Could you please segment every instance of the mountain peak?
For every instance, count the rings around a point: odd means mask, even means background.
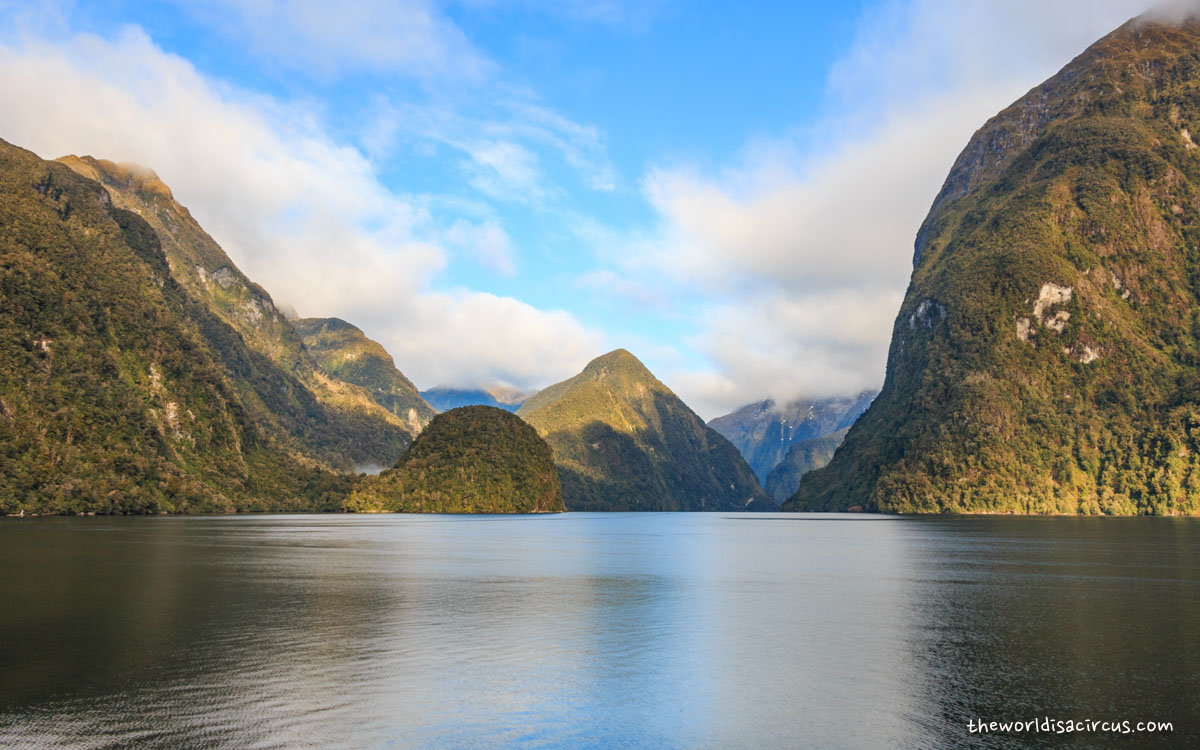
[[[127,162],[118,163],[105,159],[100,159],[90,156],[68,155],[55,159],[84,176],[103,184],[115,185],[158,196],[174,202],[173,194],[169,188],[152,169],[135,163]]]
[[[536,428],[554,450],[567,507],[576,510],[733,510],[774,507],[733,445],[705,423],[628,351],[619,349],[592,360],[579,375],[550,386],[526,401],[517,414]]]
[[[592,375],[601,378],[611,374],[624,374],[654,379],[653,375],[638,358],[625,349],[619,348],[594,359],[585,366],[583,373]]]
[[[1164,101],[1155,88],[1163,70],[1179,68],[1180,60],[1191,56],[1200,33],[1200,21],[1166,5],[1131,20],[1095,42],[1055,74],[987,121],[973,136],[957,158],[915,238],[913,264],[916,268],[935,236],[944,234],[946,221],[956,203],[997,180],[1016,161],[1056,125],[1070,119],[1101,114],[1140,117],[1134,103],[1144,106]]]

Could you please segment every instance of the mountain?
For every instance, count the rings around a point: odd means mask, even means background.
[[[351,324],[336,318],[293,319],[291,323],[301,338],[305,349],[313,358],[321,371],[333,378],[364,388],[373,400],[401,419],[412,434],[418,434],[437,412],[419,394],[415,386],[397,369],[391,356],[381,345],[365,336],[361,330]]]
[[[348,439],[368,436],[376,447],[408,442],[405,432],[384,423],[374,434],[334,418],[297,380],[247,344],[242,335],[176,280],[155,229],[135,212],[122,207],[101,184],[0,140],[0,512],[99,513],[258,510],[312,510],[336,506],[349,481],[324,471],[314,448],[327,447],[322,455],[337,456]]]
[[[217,354],[230,356],[225,365],[247,373],[249,364],[237,353],[247,349],[254,354],[252,385],[242,396],[260,404],[298,442],[297,449],[316,462],[345,472],[366,464],[391,465],[410,442],[413,430],[405,415],[398,415],[375,402],[368,390],[321,371],[306,350],[300,336],[264,289],[245,276],[150,168],[89,157],[67,156],[57,160],[81,175],[102,184],[114,206],[137,214],[155,231],[171,276],[187,295],[231,329],[230,341],[215,347]]]
[[[849,431],[847,427],[829,434],[796,442],[791,445],[783,459],[771,469],[764,484],[765,489],[777,502],[782,503],[792,496],[797,490],[802,477],[809,472],[827,465]]]
[[[775,509],[735,447],[705,423],[631,354],[620,349],[591,361],[580,375],[544,389],[524,403],[516,414],[530,423],[551,446],[562,482],[564,501],[570,510],[642,510],[661,511]]]
[[[455,513],[517,513],[558,512],[564,510],[561,486],[549,448],[532,427],[508,411],[486,406],[467,406],[436,415],[393,468],[377,476],[364,477],[345,503],[346,510]]]
[[[863,413],[878,392],[864,391],[855,397],[812,400],[798,399],[780,408],[772,399],[745,406],[729,414],[711,420],[708,424],[727,438],[737,447],[760,481],[765,483],[769,474],[784,458],[793,444],[831,434],[850,426]]]
[[[461,389],[439,386],[420,393],[430,406],[439,411],[444,411],[470,405],[485,405],[516,412],[530,395],[505,386],[498,385],[487,388]]]
[[[885,383],[879,396],[851,429],[830,464],[806,475],[785,508],[802,510],[860,509],[893,512],[990,512],[1088,514],[1195,514],[1200,508],[1200,155],[1190,131],[1200,128],[1200,21],[1171,25],[1137,18],[1100,40],[1053,77],[987,122],[960,154],[917,237],[913,276],[893,329]]]

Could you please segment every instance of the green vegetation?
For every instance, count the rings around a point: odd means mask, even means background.
[[[341,436],[324,430],[326,414],[262,357],[240,344],[240,336],[187,294],[172,276],[156,232],[136,214],[114,205],[107,190],[62,166],[0,141],[0,319],[0,512],[121,513],[333,509],[348,487],[347,480],[320,470],[319,463],[305,455],[293,431],[337,441]],[[285,429],[271,407],[290,410],[293,430]]]
[[[516,413],[534,426],[552,447],[562,481],[565,503],[570,510],[733,510],[774,508],[736,448],[699,418],[628,351],[617,350],[590,362],[580,375],[551,386],[527,400]]]
[[[917,239],[917,260],[910,286],[894,327],[886,383],[879,397],[848,434],[830,465],[806,475],[786,508],[805,510],[861,509],[894,512],[1189,514],[1200,512],[1200,168],[1200,154],[1190,133],[1200,133],[1200,23],[1169,26],[1137,21],[1112,33],[977,132],[954,167]]]
[[[346,510],[453,513],[526,513],[564,511],[562,491],[549,447],[532,427],[508,411],[488,406],[467,406],[436,415],[393,468],[377,476],[363,478],[345,503]]]
[[[415,386],[397,369],[391,356],[380,344],[366,337],[360,329],[338,318],[311,318],[290,321],[302,340],[305,348],[323,372],[336,379],[364,388],[373,400],[404,421],[412,434],[418,434],[437,412],[419,395]]]
[[[266,291],[246,277],[196,221],[152,170],[137,165],[119,164],[90,157],[67,156],[58,160],[78,173],[103,185],[115,206],[136,213],[155,231],[171,274],[207,320],[213,318],[225,325],[208,327],[224,340],[214,343],[214,351],[253,386],[241,394],[260,408],[259,419],[274,419],[289,433],[299,451],[316,463],[347,472],[362,464],[391,465],[420,428],[377,402],[367,390],[319,370],[293,326],[277,308]]]

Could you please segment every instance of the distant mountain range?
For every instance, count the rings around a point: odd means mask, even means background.
[[[564,501],[568,510],[763,510],[775,508],[736,448],[695,414],[630,353],[620,349],[591,361],[579,375],[543,390],[525,402],[516,414],[530,423],[551,446],[562,482]]]
[[[782,504],[796,492],[804,475],[829,463],[848,432],[849,426],[819,437],[798,441],[791,445],[782,461],[771,469],[764,484],[765,489],[775,501]]]
[[[439,386],[428,390],[420,392],[420,396],[432,407],[439,412],[470,405],[485,405],[503,409],[515,413],[531,394],[520,392],[505,386],[494,386],[486,388],[467,389]]]
[[[732,442],[744,456],[757,477],[765,485],[771,472],[784,460],[792,446],[799,443],[832,435],[850,426],[870,404],[878,391],[865,391],[853,397],[814,399],[798,399],[780,407],[771,399],[744,406],[730,414],[712,419],[708,424]],[[794,485],[785,495],[784,499],[795,491]]]

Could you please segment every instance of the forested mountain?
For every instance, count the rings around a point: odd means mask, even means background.
[[[121,207],[101,184],[10,144],[0,142],[0,512],[95,512],[226,511],[236,509],[315,509],[337,505],[347,483],[321,467],[399,452],[409,439],[404,431],[384,421],[343,420],[314,398],[298,378],[246,343],[243,335],[175,278],[156,230],[135,212]]]
[[[361,464],[392,464],[409,442],[413,427],[406,419],[379,405],[365,389],[320,370],[304,347],[300,336],[263,288],[246,277],[151,169],[89,157],[66,156],[58,160],[78,173],[103,185],[114,205],[137,214],[154,230],[173,278],[187,295],[231,328],[244,344],[236,341],[215,348],[220,353],[239,351],[243,346],[258,356],[257,365],[266,379],[280,382],[260,388],[253,397],[263,401],[279,422],[298,442],[301,450],[318,462],[344,471]]]
[[[392,357],[380,344],[368,338],[356,326],[336,318],[310,318],[289,321],[300,335],[306,350],[313,358],[322,372],[334,378],[363,388],[374,401],[402,420],[413,435],[418,433],[437,412],[419,395],[415,386],[396,367]]]
[[[591,361],[579,375],[544,389],[524,403],[517,414],[535,427],[551,446],[562,479],[564,502],[569,510],[712,510],[775,509],[749,468],[732,444],[705,423],[631,354],[620,349]]]
[[[886,380],[880,396],[852,428],[829,466],[807,474],[786,507],[807,510],[861,509],[900,512],[971,512],[1155,514],[1196,513],[1200,508],[1200,155],[1192,134],[1200,128],[1200,22],[1171,25],[1137,18],[1114,31],[979,129],[959,156],[918,235],[912,280],[893,329]]]

